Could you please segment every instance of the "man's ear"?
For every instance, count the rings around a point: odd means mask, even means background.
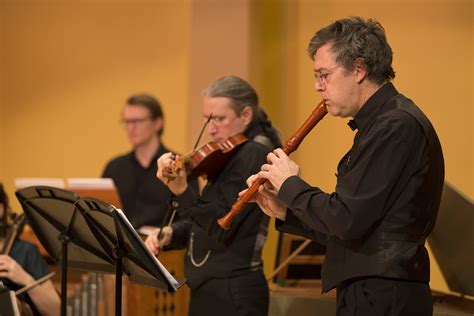
[[[154,126],[155,132],[157,132],[162,129],[163,125],[163,118],[161,117],[154,119]]]
[[[367,71],[366,66],[364,62],[363,58],[357,58],[354,63],[355,65],[355,69],[356,79],[358,83],[361,83],[367,76]]]
[[[245,106],[245,107],[242,111],[240,116],[242,117],[245,125],[247,126],[251,123],[253,116],[253,109],[249,106]]]

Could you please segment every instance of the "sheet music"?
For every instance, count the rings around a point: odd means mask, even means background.
[[[68,189],[115,189],[115,186],[112,178],[69,178],[67,179],[66,180]]]
[[[59,178],[16,178],[14,181],[15,187],[17,190],[28,187],[33,186],[47,186],[59,188],[63,189],[65,188],[65,184],[63,179]]]
[[[119,209],[115,208],[116,211],[133,233],[136,239],[140,241],[147,253],[152,257],[154,262],[158,265],[160,269],[163,273],[172,286],[176,289],[179,284],[178,282],[167,270],[155,256],[144,244],[141,238],[131,224],[126,216],[121,209]]]

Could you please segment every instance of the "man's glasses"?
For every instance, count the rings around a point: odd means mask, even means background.
[[[316,71],[315,70],[314,75],[319,84],[324,85],[326,85],[327,84],[329,75],[337,68],[341,66],[342,65],[337,65],[324,71]]]
[[[120,122],[122,124],[125,126],[134,125],[138,125],[143,123],[151,119],[151,117],[144,117],[144,118],[126,119],[121,119]]]
[[[209,122],[210,123],[214,123],[212,124],[218,125],[222,124],[222,122],[228,117],[224,116],[216,116],[211,114],[211,116],[207,117],[203,117],[203,122],[205,123]]]

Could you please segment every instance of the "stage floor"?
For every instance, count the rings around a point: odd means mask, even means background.
[[[331,291],[321,296],[321,288],[294,288],[271,286],[270,295],[270,301],[269,316],[303,316],[326,315],[335,315],[336,308],[335,291]],[[462,302],[458,299],[446,298],[441,298],[438,294],[433,296],[435,299],[433,316],[470,316],[474,315],[474,301]]]

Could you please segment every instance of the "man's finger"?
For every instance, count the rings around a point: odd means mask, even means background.
[[[273,151],[273,152],[275,156],[279,158],[283,158],[288,157],[286,153],[280,148],[278,148]]]
[[[251,175],[246,181],[247,186],[250,187],[256,180],[258,176],[254,174],[255,175]]]
[[[261,166],[261,171],[270,171],[270,170],[272,166],[271,164],[265,164]]]
[[[259,171],[258,175],[257,173],[258,177],[263,178],[268,180],[269,178],[269,172],[267,171]]]
[[[238,195],[239,197],[245,194],[248,190],[249,189],[245,189],[241,191],[240,191]]]

